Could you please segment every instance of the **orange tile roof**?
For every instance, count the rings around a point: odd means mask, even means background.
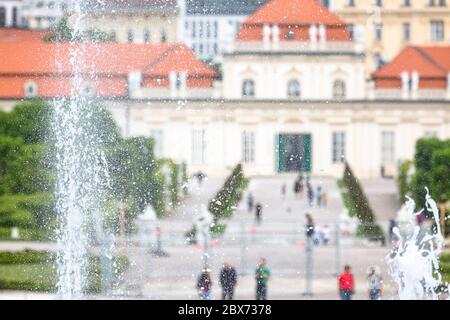
[[[98,87],[102,87],[103,95],[108,96],[124,95],[126,91],[126,80],[129,73],[133,71],[142,71],[145,77],[157,77],[167,78],[171,71],[186,70],[190,78],[212,78],[216,76],[216,71],[197,58],[190,48],[177,44],[161,44],[157,45],[104,43],[95,44],[48,43],[42,42],[0,42],[0,97],[16,97],[19,93],[23,95],[23,86],[28,79],[43,83],[38,83],[39,88],[48,88],[44,91],[51,96],[57,94],[45,83],[52,83],[52,86],[65,88],[64,93],[68,94],[66,83],[58,85],[54,82],[68,82],[74,71],[82,73],[86,79],[91,78],[99,82]],[[79,70],[75,70],[70,62],[71,53],[74,49],[81,50],[85,59]],[[47,96],[39,89],[39,95]],[[115,84],[110,82],[114,78]]]
[[[436,88],[441,88],[445,87],[447,79],[447,74],[450,73],[450,46],[444,46],[440,47],[434,46],[408,46],[401,51],[393,60],[371,75],[376,83],[376,87],[399,87],[399,82],[386,81],[389,79],[396,79],[400,81],[401,73],[405,71],[410,73],[414,72],[418,72],[420,79],[419,87]]]
[[[327,32],[327,40],[340,40],[349,41],[350,38],[346,30],[346,23],[317,0],[271,0],[264,5],[251,15],[242,23],[242,27],[237,40],[254,40],[262,38],[262,27],[264,24],[286,26],[291,26],[296,28],[305,27],[312,25],[326,25],[328,29]],[[255,32],[255,29],[261,29],[260,32]]]
[[[317,0],[272,0],[264,5],[244,21],[245,24],[277,24],[300,25],[322,24],[327,25],[345,25],[345,22],[336,15],[331,12]]]
[[[183,44],[171,46],[168,50],[166,50],[162,56],[151,64],[147,65],[144,71],[144,75],[155,76],[167,75],[171,71],[181,72],[186,71],[189,77],[217,77],[217,71],[211,67],[207,66],[204,62],[198,59],[192,50]]]
[[[38,41],[38,42],[42,41],[44,37],[48,32],[46,31],[37,31],[25,29],[9,28],[0,28],[0,42],[15,42],[34,41]]]

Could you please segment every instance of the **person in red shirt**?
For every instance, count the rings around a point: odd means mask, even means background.
[[[351,298],[354,293],[354,278],[352,273],[351,272],[351,267],[347,264],[344,268],[344,272],[339,276],[338,283],[339,295],[340,293],[341,300],[351,300]]]

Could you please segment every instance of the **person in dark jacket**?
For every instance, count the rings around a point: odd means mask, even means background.
[[[222,300],[231,300],[233,299],[234,291],[237,281],[237,273],[235,269],[227,262],[226,261],[223,263],[223,267],[220,273],[220,277],[219,281],[221,286],[222,286]]]
[[[203,300],[211,300],[213,299],[212,294],[212,286],[211,273],[209,269],[204,269],[198,278],[196,287],[198,291],[200,299]]]
[[[257,223],[260,224],[261,224],[262,218],[262,211],[263,207],[261,203],[257,203],[255,209],[255,218]]]

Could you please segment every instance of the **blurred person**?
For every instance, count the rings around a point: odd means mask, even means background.
[[[211,300],[213,299],[212,292],[212,286],[211,273],[209,269],[203,269],[197,281],[197,289],[201,300]]]
[[[328,202],[328,192],[326,191],[324,191],[322,197],[322,203],[324,207],[326,207]]]
[[[370,300],[381,300],[382,290],[382,285],[383,281],[381,275],[377,272],[376,271],[375,267],[371,267],[369,271],[369,273],[367,277],[369,286],[369,296]]]
[[[304,187],[303,182],[303,175],[300,173],[296,179],[295,178],[294,185],[294,193],[296,198],[298,198],[300,197]]]
[[[257,223],[257,224],[261,224],[262,220],[262,208],[263,210],[262,204],[258,202],[256,205],[255,210],[255,219]]]
[[[338,281],[338,287],[339,293],[341,300],[351,300],[354,293],[355,284],[354,281],[354,277],[352,273],[351,272],[351,267],[347,264],[344,268],[344,272],[339,276]]]
[[[305,215],[306,221],[306,225],[305,227],[306,231],[306,235],[307,239],[313,239],[315,234],[315,227],[313,219],[311,213],[307,212]]]
[[[307,185],[307,192],[308,206],[311,207],[313,206],[314,193],[312,185],[308,182]]]
[[[254,198],[252,193],[250,192],[249,191],[247,198],[248,211],[249,213],[253,211],[254,203]]]
[[[237,283],[237,273],[235,269],[226,261],[223,263],[223,267],[220,273],[220,277],[219,281],[221,286],[222,286],[222,300],[233,300],[234,290],[235,287]]]
[[[269,268],[267,266],[267,262],[265,258],[261,258],[259,262],[255,273],[256,285],[256,300],[267,300],[267,286],[268,282],[271,277],[271,272]]]
[[[281,195],[283,200],[287,199],[286,198],[286,183],[283,183],[281,189]]]
[[[317,206],[320,207],[321,207],[322,203],[322,198],[323,194],[322,187],[319,185],[317,188],[316,192]]]
[[[324,245],[328,245],[331,239],[331,231],[328,225],[323,225],[325,226],[321,229],[322,241]]]

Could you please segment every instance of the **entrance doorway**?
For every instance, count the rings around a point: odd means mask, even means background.
[[[280,173],[285,172],[311,172],[311,134],[278,134],[276,137],[276,159],[277,157],[276,166],[277,166],[276,171]]]

